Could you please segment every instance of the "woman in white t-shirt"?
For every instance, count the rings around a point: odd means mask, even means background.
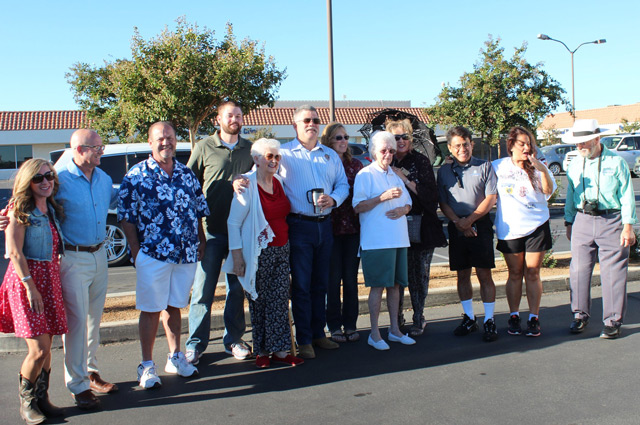
[[[409,241],[406,215],[411,210],[412,200],[402,181],[392,169],[391,163],[397,147],[394,135],[385,131],[374,133],[370,143],[370,152],[375,161],[360,171],[355,178],[352,204],[355,212],[359,214],[361,228],[360,237],[361,261],[366,286],[370,288],[369,305],[371,328],[368,344],[378,350],[388,350],[389,346],[379,332],[378,321],[383,291],[386,287],[388,312],[390,316],[389,340],[407,345],[415,344],[415,340],[401,333],[398,324],[399,294],[399,285],[406,287],[408,283],[407,264],[407,249],[410,245]]]
[[[522,282],[524,277],[530,314],[527,324],[526,336],[536,337],[541,335],[538,315],[543,288],[540,276],[540,268],[546,251],[552,247],[547,201],[558,185],[545,165],[536,158],[535,139],[530,131],[517,125],[511,129],[507,137],[507,150],[510,156],[493,161],[492,165],[497,177],[498,194],[497,211],[495,223],[498,241],[497,249],[502,252],[508,267],[509,276],[506,285],[507,300],[510,308],[510,318],[508,322],[508,334],[519,335],[523,332],[520,324],[519,307],[522,296]]]

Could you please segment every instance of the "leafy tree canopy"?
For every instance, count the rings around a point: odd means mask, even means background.
[[[640,123],[638,120],[631,122],[627,119],[625,118],[621,118],[621,126],[619,130],[616,132],[621,133],[631,133],[640,130]]]
[[[434,122],[445,126],[460,125],[468,126],[476,133],[480,133],[486,136],[486,141],[492,145],[499,144],[500,134],[506,134],[512,126],[520,125],[535,131],[537,126],[545,116],[561,105],[569,106],[569,102],[563,97],[565,90],[543,70],[540,63],[533,65],[527,62],[524,57],[527,47],[526,43],[514,50],[513,56],[509,59],[505,58],[504,48],[500,46],[500,38],[494,39],[489,35],[489,40],[485,42],[485,49],[480,51],[480,59],[473,67],[473,71],[463,74],[459,81],[459,87],[445,86],[439,94],[434,106],[426,108],[426,112]]]
[[[118,137],[122,140],[144,139],[149,125],[160,120],[173,121],[179,136],[190,139],[191,143],[195,143],[198,132],[211,132],[217,104],[231,98],[240,104],[245,114],[263,105],[272,106],[276,98],[276,93],[282,81],[286,76],[286,70],[277,69],[274,58],[265,54],[264,46],[258,48],[258,42],[247,38],[239,42],[234,38],[232,24],[227,24],[225,37],[219,42],[214,37],[214,31],[189,23],[183,17],[178,19],[175,31],[171,31],[167,28],[156,38],[144,40],[135,27],[131,43],[132,58],[105,62],[101,68],[84,63],[75,63],[66,75],[67,81],[71,84],[75,99],[79,106],[85,110],[93,128],[106,138]]]

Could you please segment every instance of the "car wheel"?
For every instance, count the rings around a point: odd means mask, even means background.
[[[110,266],[120,266],[129,263],[128,245],[126,237],[123,231],[116,223],[115,219],[109,219],[106,230],[105,248],[106,248],[108,264]]]
[[[553,163],[548,167],[554,176],[555,175],[559,175],[562,170],[560,165],[557,163]]]

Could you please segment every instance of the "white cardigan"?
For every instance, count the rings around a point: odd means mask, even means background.
[[[267,247],[275,236],[264,215],[260,200],[257,181],[257,173],[254,172],[246,176],[249,180],[249,185],[241,195],[234,193],[227,224],[228,228],[229,254],[221,270],[233,275],[233,258],[231,250],[242,249],[242,254],[246,265],[244,277],[237,277],[244,290],[251,295],[253,300],[257,299],[258,295],[256,291],[255,278],[258,265],[258,258],[262,249]],[[275,176],[280,182],[280,176]]]

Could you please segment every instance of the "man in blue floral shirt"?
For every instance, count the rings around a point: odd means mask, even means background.
[[[189,377],[198,373],[196,367],[187,362],[180,348],[181,314],[179,309],[187,306],[197,264],[204,254],[205,240],[201,218],[210,214],[199,182],[191,170],[174,159],[176,144],[175,130],[170,122],[157,122],[149,128],[148,139],[153,154],[148,159],[132,167],[125,177],[120,187],[118,209],[118,216],[130,246],[131,256],[137,271],[136,294],[136,308],[140,310],[139,329],[142,354],[142,361],[138,368],[138,379],[140,386],[147,389],[162,385],[151,356],[161,312],[170,351],[164,372]]]

